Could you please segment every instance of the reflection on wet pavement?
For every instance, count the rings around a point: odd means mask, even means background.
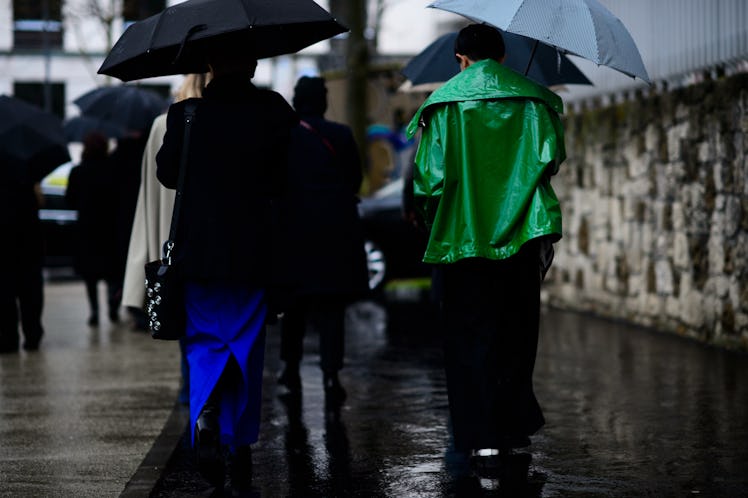
[[[469,475],[464,457],[450,451],[446,386],[442,369],[438,312],[428,303],[379,304],[365,301],[350,308],[345,367],[340,377],[350,396],[341,410],[325,408],[315,333],[307,333],[302,368],[303,394],[295,399],[280,394],[274,379],[280,370],[277,330],[268,333],[261,438],[254,450],[254,496],[328,497],[341,496],[406,497],[481,496],[746,496],[748,489],[748,364],[746,356],[713,349],[688,341],[580,315],[545,310],[535,377],[536,392],[548,423],[533,439],[531,464],[497,482],[479,480]],[[176,454],[153,496],[210,496],[212,491],[191,467],[188,451],[183,447]]]

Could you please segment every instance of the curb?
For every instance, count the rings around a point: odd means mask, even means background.
[[[149,495],[157,483],[170,458],[180,441],[186,427],[189,422],[189,412],[188,408],[176,402],[162,430],[136,471],[125,486],[119,498],[141,498]]]

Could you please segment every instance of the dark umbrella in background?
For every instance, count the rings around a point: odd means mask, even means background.
[[[573,84],[591,85],[591,82],[568,57],[560,53],[554,48],[544,44],[539,44],[531,63],[528,67],[535,41],[526,37],[502,31],[506,49],[506,57],[504,65],[527,76],[534,81],[547,87],[560,85]],[[402,89],[409,91],[432,91],[459,72],[459,65],[455,58],[454,43],[458,33],[452,32],[439,37],[422,51],[411,59],[401,72],[410,84]]]
[[[82,142],[89,133],[94,132],[99,132],[107,137],[116,139],[122,137],[125,133],[125,129],[121,126],[99,118],[88,116],[76,116],[65,121],[63,125],[66,138],[69,142]]]
[[[251,51],[258,59],[293,53],[348,30],[312,0],[193,0],[188,0],[167,8],[160,13],[133,24],[122,35],[108,54],[98,72],[126,81],[158,76],[208,72],[208,55],[213,49],[230,54],[243,54]]]
[[[18,180],[34,183],[39,181],[58,166],[70,160],[69,153],[61,119],[57,116],[16,98],[0,94],[0,162],[3,166],[4,181],[8,181],[9,176]],[[10,165],[12,171],[5,169]]]
[[[85,93],[73,101],[80,109],[82,115],[91,118],[97,118],[108,125],[115,125],[127,130],[135,130],[148,131],[154,119],[168,108],[169,102],[154,91],[134,85],[117,85],[98,88]]]

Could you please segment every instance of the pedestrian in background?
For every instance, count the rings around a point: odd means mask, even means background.
[[[166,129],[166,113],[155,118],[147,140],[142,160],[141,181],[129,244],[123,288],[122,303],[134,318],[136,330],[147,330],[147,317],[145,313],[145,276],[144,267],[147,262],[161,258],[163,243],[168,239],[175,196],[175,191],[164,187],[157,179],[156,155],[162,144]],[[186,75],[175,96],[175,102],[201,97],[207,80],[207,74],[191,74]],[[189,370],[184,351],[184,341],[180,341],[182,382],[179,394],[179,402],[188,405],[189,397],[187,387],[189,383]]]
[[[459,32],[454,49],[462,71],[433,93],[415,115],[408,128],[412,137],[419,125],[423,127],[414,170],[415,202],[431,231],[424,262],[441,265],[443,293],[444,352],[451,420],[456,451],[472,455],[471,460],[479,476],[494,477],[514,449],[529,446],[529,437],[544,425],[544,418],[533,389],[532,379],[539,331],[540,283],[547,264],[546,252],[561,235],[561,209],[549,182],[565,157],[561,120],[562,102],[557,95],[500,64],[504,57],[504,45],[500,32],[487,25],[470,25]]]
[[[184,134],[185,106],[194,104],[196,109],[192,125],[179,223],[176,234],[174,263],[186,282],[185,294],[187,318],[185,347],[190,373],[190,427],[199,469],[209,482],[230,492],[248,490],[251,483],[251,444],[257,441],[259,432],[265,329],[267,312],[266,291],[270,281],[273,256],[270,242],[274,237],[273,213],[278,199],[285,188],[288,145],[291,129],[299,122],[295,112],[278,93],[256,88],[251,81],[258,63],[244,46],[241,54],[230,54],[218,49],[209,58],[212,79],[205,89],[201,99],[190,99],[170,105],[163,144],[157,155],[157,177],[169,189],[177,188]]]
[[[115,177],[117,203],[116,224],[117,228],[116,263],[117,276],[119,280],[119,290],[118,297],[121,302],[123,290],[129,244],[141,182],[141,166],[148,135],[148,129],[143,130],[128,130],[124,136],[118,139],[115,148],[110,155],[110,159]],[[118,309],[116,313],[111,315],[112,321],[118,321]],[[137,313],[134,318],[137,322]]]
[[[65,196],[66,202],[69,206],[77,211],[75,269],[84,281],[90,309],[88,325],[98,327],[100,318],[99,312],[98,283],[103,280],[106,284],[108,312],[111,321],[117,323],[121,289],[117,263],[117,189],[113,168],[109,161],[108,144],[107,138],[99,132],[91,132],[84,137],[80,164],[71,169]]]
[[[44,254],[42,231],[38,213],[42,198],[39,188],[40,178],[34,178],[31,174],[32,168],[25,164],[18,164],[4,156],[0,161],[4,177],[0,183],[0,230],[3,240],[0,246],[0,261],[6,263],[0,283],[0,353],[16,353],[19,349],[19,317],[24,339],[23,350],[34,351],[38,349],[44,330],[41,322],[44,300],[42,265]]]
[[[303,246],[289,241],[288,245],[295,248],[293,271],[297,281],[293,302],[284,313],[281,323],[281,357],[286,365],[278,381],[295,394],[302,390],[299,369],[303,353],[303,339],[307,326],[314,327],[319,337],[320,364],[326,401],[337,405],[347,397],[338,375],[344,364],[345,309],[354,300],[364,295],[368,288],[368,276],[363,231],[357,207],[359,190],[362,182],[362,168],[357,146],[350,127],[324,119],[327,106],[327,90],[323,77],[301,77],[295,87],[293,105],[302,120],[293,132],[289,157],[289,186],[288,190],[290,233],[293,240],[303,241]]]

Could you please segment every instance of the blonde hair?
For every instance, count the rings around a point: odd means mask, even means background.
[[[198,98],[202,97],[202,92],[203,90],[210,80],[210,73],[201,73],[199,74],[190,74],[186,75],[181,85],[177,91],[175,97],[175,103],[190,98]]]

